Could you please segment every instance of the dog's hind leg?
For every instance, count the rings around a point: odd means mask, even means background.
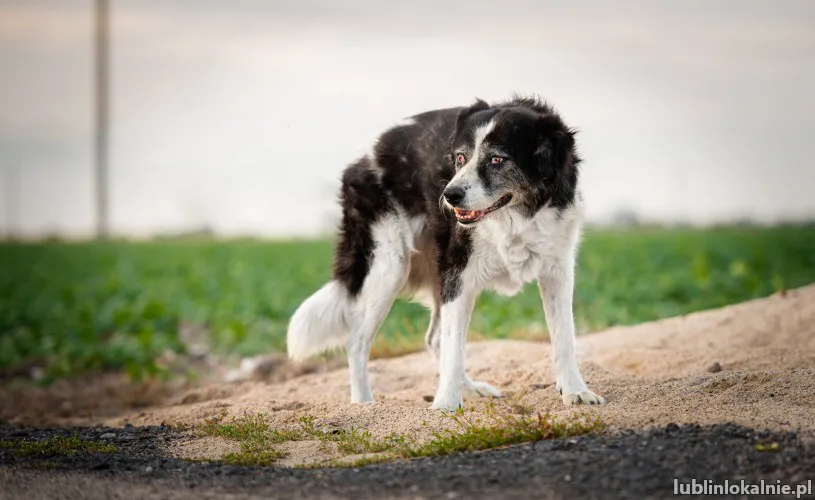
[[[371,227],[374,244],[374,248],[369,271],[354,306],[349,327],[349,337],[346,345],[350,376],[351,396],[352,402],[369,402],[373,400],[368,374],[368,362],[372,343],[375,336],[400,291],[406,283],[410,269],[409,256],[412,234],[402,214],[391,214],[380,219]]]
[[[433,353],[437,361],[438,361],[440,353],[440,313],[438,300],[435,300],[433,304],[430,308],[430,321],[425,338],[425,344],[429,351]]]

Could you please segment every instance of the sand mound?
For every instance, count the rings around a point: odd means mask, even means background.
[[[815,285],[716,310],[629,327],[620,327],[578,338],[579,361],[590,388],[607,397],[608,405],[580,410],[600,415],[615,429],[663,426],[671,422],[709,424],[729,422],[755,427],[794,430],[815,436]],[[205,418],[224,413],[235,416],[263,411],[277,427],[293,426],[304,413],[316,416],[319,426],[366,428],[378,436],[395,432],[419,435],[448,424],[448,420],[430,408],[424,397],[434,395],[437,380],[433,358],[428,352],[371,362],[372,382],[377,399],[374,404],[356,405],[349,403],[348,374],[346,369],[302,375],[276,384],[260,381],[203,385],[165,397],[163,403],[137,410],[125,410],[105,418],[62,411],[49,420],[56,422],[121,424],[198,424]],[[537,411],[572,416],[574,408],[564,408],[555,390],[549,344],[514,341],[484,341],[468,345],[469,374],[501,388],[507,396],[498,404],[511,405],[519,399]],[[7,420],[27,421],[25,410],[19,407],[16,416],[9,415],[10,406],[3,409]],[[466,405],[480,405],[478,399],[467,399]]]

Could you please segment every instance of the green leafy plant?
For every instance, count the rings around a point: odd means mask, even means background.
[[[0,371],[20,372],[34,366],[44,369],[44,382],[88,370],[125,369],[135,380],[169,375],[159,359],[167,351],[183,353],[186,348],[179,331],[190,324],[198,328],[214,353],[244,356],[284,350],[287,321],[299,304],[331,277],[333,241],[180,240],[131,243],[124,242],[0,244]],[[578,257],[575,304],[576,323],[582,333],[616,325],[632,324],[722,306],[815,282],[815,224],[765,228],[759,227],[586,229]],[[533,283],[512,299],[487,293],[480,297],[469,328],[473,338],[546,338],[546,330],[537,287]],[[397,302],[381,329],[373,350],[375,356],[393,356],[422,349],[428,311],[415,304]]]

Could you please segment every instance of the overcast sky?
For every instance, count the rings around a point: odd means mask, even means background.
[[[249,233],[268,235],[308,234],[325,229],[337,212],[335,192],[341,169],[367,147],[380,129],[406,116],[429,109],[467,104],[477,97],[497,101],[515,92],[539,94],[557,107],[568,123],[579,129],[579,146],[585,159],[582,182],[592,220],[604,220],[621,209],[633,209],[649,220],[708,222],[750,217],[765,220],[815,217],[815,55],[815,2],[696,1],[582,2],[455,1],[357,2],[315,1],[111,0],[113,37],[111,178],[112,220],[115,232],[141,235],[207,225],[224,234]],[[92,13],[90,0],[0,0],[0,193],[14,225],[27,234],[90,234],[94,227],[92,196]]]

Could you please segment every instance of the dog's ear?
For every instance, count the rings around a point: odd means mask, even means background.
[[[577,159],[574,152],[576,131],[566,127],[558,117],[553,115],[544,115],[538,119],[536,128],[539,135],[539,147],[537,152],[541,158],[541,167],[545,172],[553,170],[557,175],[570,175],[577,166]]]
[[[470,106],[459,111],[456,122],[456,130],[460,130],[467,118],[477,112],[486,110],[490,108],[489,104],[484,101],[484,100],[477,98],[475,102]]]
[[[477,98],[475,102],[468,107],[461,109],[457,115],[455,127],[452,132],[449,139],[449,148],[452,149],[454,145],[454,142],[465,122],[470,116],[477,112],[486,110],[490,108],[489,104],[483,100]],[[452,153],[450,156],[450,161],[452,164]]]

